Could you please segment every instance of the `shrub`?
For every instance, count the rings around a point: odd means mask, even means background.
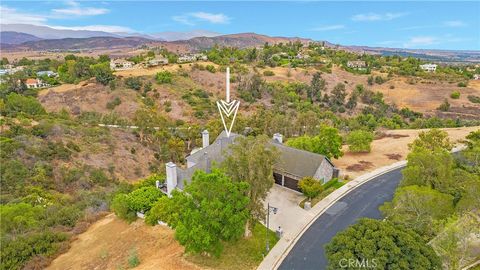
[[[450,96],[452,99],[459,99],[460,97],[460,93],[459,91],[455,91],[451,93]]]
[[[15,93],[10,93],[6,98],[5,104],[5,108],[4,112],[8,115],[15,116],[19,113],[24,113],[30,115],[42,115],[47,113],[38,100],[33,97],[29,97],[25,96]]]
[[[311,199],[319,195],[323,188],[320,182],[317,180],[311,177],[305,177],[299,181],[298,185],[301,190],[306,197],[310,199]]]
[[[360,130],[356,130],[356,131],[349,132],[351,133],[347,136],[347,142],[349,145],[349,150],[352,152],[370,152],[371,150],[371,141],[372,143],[374,137],[372,133],[367,131]]]
[[[135,190],[129,194],[127,200],[129,209],[138,212],[145,212],[149,211],[152,206],[159,198],[163,196],[162,192],[154,186],[146,186]]]
[[[172,77],[173,77],[172,73],[171,73],[167,71],[160,71],[162,72],[158,72],[155,76],[155,78],[158,84],[172,83]]]
[[[475,103],[480,103],[480,97],[478,96],[472,95],[468,95],[467,97],[470,102]]]
[[[128,203],[128,195],[126,194],[119,194],[114,197],[114,198],[111,205],[111,208],[118,217],[127,221],[130,222],[134,221],[136,218],[136,213],[129,208]]]
[[[129,77],[125,79],[125,85],[129,88],[137,91],[141,89],[143,83],[142,82],[140,77]]]
[[[265,70],[263,73],[264,76],[274,76],[275,74],[273,71],[269,70]]]
[[[467,85],[467,83],[465,82],[460,82],[456,85],[459,87],[466,87]]]
[[[121,99],[119,97],[115,97],[114,100],[111,101],[106,104],[106,108],[110,110],[112,110],[117,106],[121,104]]]
[[[384,77],[378,76],[376,76],[375,79],[375,83],[379,84],[383,84],[385,81],[386,80],[382,78]]]
[[[138,254],[136,249],[132,249],[130,252],[128,259],[128,264],[130,268],[133,268],[139,265],[140,263],[140,259],[138,258]]]
[[[440,107],[436,108],[441,111],[449,111],[450,107],[450,105],[447,99],[445,99],[443,103],[438,106]]]
[[[206,70],[212,73],[215,73],[216,72],[216,68],[212,65],[207,65],[206,68]]]

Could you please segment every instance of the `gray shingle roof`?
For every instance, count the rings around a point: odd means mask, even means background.
[[[290,147],[277,142],[271,139],[270,143],[276,147],[279,151],[280,155],[279,159],[274,166],[274,171],[302,178],[308,176],[314,176],[321,163],[325,158],[331,165],[331,163],[325,156],[310,152]],[[194,171],[197,170],[209,171],[212,164],[224,162],[225,156],[225,152],[228,151],[229,145],[238,137],[243,135],[231,133],[230,137],[227,137],[225,132],[223,131],[216,139],[213,143],[206,147],[201,149],[187,157],[187,161],[194,164],[192,167],[184,169],[178,168],[178,186],[183,189],[184,184],[183,181],[185,179],[189,182]]]

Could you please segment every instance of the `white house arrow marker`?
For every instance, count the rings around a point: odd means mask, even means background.
[[[229,137],[235,120],[240,103],[239,101],[235,100],[230,101],[230,72],[228,67],[227,66],[226,73],[226,101],[224,100],[217,101],[217,106],[219,110],[221,117],[227,136],[228,137]],[[227,128],[227,124],[226,119],[229,119],[232,118],[230,125]]]

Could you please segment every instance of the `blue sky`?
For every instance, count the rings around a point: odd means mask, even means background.
[[[1,1],[1,23],[25,23],[51,26],[57,28],[99,30],[114,32],[129,32],[152,33],[166,31],[188,31],[198,29],[213,31],[225,34],[247,32],[254,32],[274,36],[296,36],[328,41],[344,45],[359,45],[406,48],[480,50],[480,2],[363,2],[359,1],[349,2],[302,1],[294,2],[217,2],[205,2],[117,1]]]

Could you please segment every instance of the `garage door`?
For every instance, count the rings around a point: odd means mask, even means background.
[[[273,173],[274,180],[276,184],[281,185],[282,185],[282,178],[281,174],[275,173]]]
[[[285,176],[284,179],[284,186],[297,191],[301,191],[300,190],[298,186],[298,181],[292,178]]]

